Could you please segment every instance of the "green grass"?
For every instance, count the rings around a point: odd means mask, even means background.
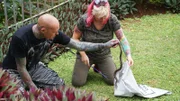
[[[149,101],[180,101],[180,14],[162,14],[164,15],[145,16],[141,18],[131,19],[126,19],[120,22],[124,30],[124,32],[131,46],[132,56],[134,60],[134,64],[131,68],[138,84],[145,84],[152,87],[160,88],[168,90],[172,92],[172,95],[166,95],[156,98],[150,99],[146,99],[138,97],[127,98],[121,97],[114,97],[114,87],[106,85],[103,80],[101,76],[91,70],[89,71],[88,81],[86,85],[77,89],[85,90],[88,92],[95,92],[96,96],[100,97],[109,98],[109,101]],[[54,61],[49,63],[49,67],[53,68],[58,73],[60,77],[64,78],[67,86],[72,86],[71,84],[72,72],[75,60],[75,55],[69,52],[64,54],[58,58]],[[119,67],[119,52],[119,48],[113,48],[112,53],[115,64]]]

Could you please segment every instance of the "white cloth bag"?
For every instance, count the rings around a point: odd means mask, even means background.
[[[117,71],[115,75],[114,86],[114,95],[116,96],[131,97],[135,95],[146,98],[152,98],[160,96],[166,94],[170,94],[172,93],[166,90],[155,88],[150,87],[146,85],[137,84],[137,83],[129,66],[128,62],[126,62],[128,61],[124,62],[122,67],[121,70]]]

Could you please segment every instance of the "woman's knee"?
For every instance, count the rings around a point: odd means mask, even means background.
[[[114,79],[113,78],[111,79],[104,79],[107,84],[110,85],[114,85]]]
[[[80,87],[85,85],[86,81],[78,80],[72,79],[72,85],[76,87]]]

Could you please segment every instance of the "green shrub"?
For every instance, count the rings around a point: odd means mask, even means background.
[[[136,3],[132,0],[109,0],[110,6],[111,4],[111,9],[112,13],[113,13],[120,19],[124,18],[125,16],[125,15],[129,14],[133,14],[134,11],[138,11],[137,10],[135,7]]]
[[[170,9],[173,13],[180,13],[180,1],[178,0],[165,0],[165,6]]]
[[[161,4],[165,1],[163,0],[150,0],[148,1],[152,4],[158,4],[156,5]]]
[[[137,4],[141,5],[141,4],[145,3],[143,2],[147,0],[134,0],[136,3]]]

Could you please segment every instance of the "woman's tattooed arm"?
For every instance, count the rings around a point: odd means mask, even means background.
[[[131,55],[129,43],[123,32],[122,28],[121,28],[115,32],[116,36],[119,40],[120,42],[121,47],[122,45],[123,50],[126,55],[126,56]]]

